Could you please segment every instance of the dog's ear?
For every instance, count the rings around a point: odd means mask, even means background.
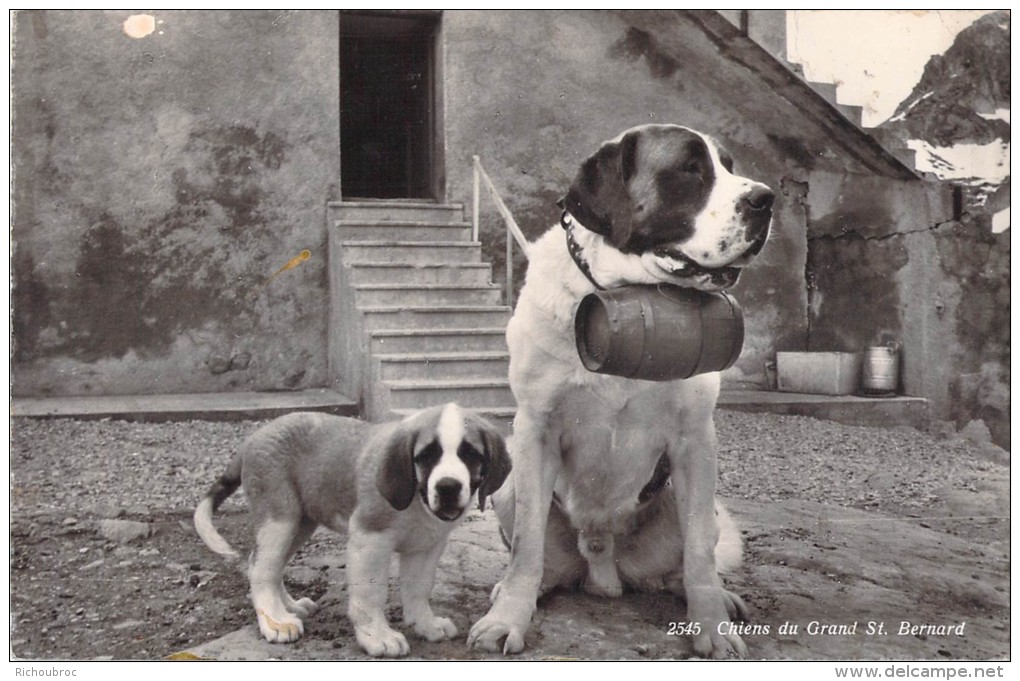
[[[583,162],[566,195],[556,203],[567,211],[587,229],[605,236],[614,246],[622,247],[630,236],[633,217],[633,204],[627,184],[635,171],[637,139],[637,133],[632,132],[623,136],[619,141],[606,142],[598,151]]]
[[[416,484],[414,462],[414,448],[416,440],[416,431],[399,424],[385,443],[376,477],[377,489],[393,508],[399,511],[407,509],[413,500],[416,490]]]
[[[485,511],[485,499],[500,488],[513,468],[504,438],[488,423],[481,430],[481,434],[487,460],[486,474],[478,489],[478,502],[480,511]]]

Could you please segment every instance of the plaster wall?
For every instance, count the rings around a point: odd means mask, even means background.
[[[123,30],[128,11],[18,11],[14,18],[12,83],[14,191],[13,239],[14,311],[13,393],[23,395],[131,394],[299,388],[324,385],[326,317],[325,201],[336,197],[339,176],[338,25],[335,12],[160,11],[151,14],[154,30],[143,37],[131,37]],[[273,275],[307,249],[309,256],[290,269]]]
[[[776,349],[802,349],[806,343],[807,305],[804,282],[806,217],[802,188],[812,167],[832,167],[847,171],[860,170],[824,135],[807,125],[794,140],[789,121],[798,119],[798,109],[725,54],[701,30],[677,12],[481,12],[460,11],[444,13],[447,120],[447,198],[471,204],[471,156],[477,153],[524,232],[533,239],[558,221],[556,202],[565,192],[583,160],[624,129],[647,123],[678,123],[710,133],[722,141],[735,157],[737,171],[765,182],[777,190],[776,216],[769,245],[733,291],[744,308],[747,333],[742,357],[726,378],[730,384],[763,382],[763,361]],[[488,252],[502,269],[504,228],[485,198],[483,232]],[[522,276],[525,262],[517,260],[514,270]]]
[[[979,418],[988,425],[994,443],[1010,448],[1009,403],[1009,283],[1010,233],[993,234],[987,219],[969,215],[953,218],[952,193],[946,185],[927,182],[904,182],[814,172],[810,178],[807,274],[809,309],[809,350],[859,352],[871,345],[900,343],[900,389],[904,394],[927,397],[932,419],[953,421],[957,428]]]

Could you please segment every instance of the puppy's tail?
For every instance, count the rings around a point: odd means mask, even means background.
[[[195,528],[199,536],[210,549],[219,554],[232,559],[238,559],[240,555],[219,533],[213,524],[212,519],[213,514],[227,498],[233,494],[239,487],[241,483],[241,455],[236,455],[229,464],[227,469],[212,486],[206,496],[197,507],[193,516]]]

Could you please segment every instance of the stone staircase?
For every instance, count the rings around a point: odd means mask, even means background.
[[[471,225],[464,222],[462,206],[406,201],[332,203],[329,208],[330,294],[331,298],[330,373],[335,387],[358,399],[364,417],[377,421],[450,400],[480,412],[508,428],[515,408],[507,377],[509,364],[504,332],[512,310],[501,303],[502,289],[491,282],[491,266],[482,261],[481,243],[471,240]]]

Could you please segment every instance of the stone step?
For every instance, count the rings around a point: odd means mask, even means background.
[[[407,221],[448,223],[461,222],[464,218],[463,204],[442,204],[426,201],[405,200],[407,201],[357,201],[329,202],[329,208],[332,218],[348,221]]]
[[[359,311],[363,313],[363,328],[367,331],[388,329],[464,328],[468,327],[487,328],[499,326],[505,327],[509,321],[511,310],[505,306],[405,306],[383,305],[359,307]]]
[[[869,397],[849,395],[837,396],[754,390],[722,390],[717,403],[718,408],[756,413],[767,413],[806,416],[853,425],[884,427],[906,426],[921,428],[925,426],[927,415],[927,399],[907,396]]]
[[[837,99],[837,85],[829,82],[822,82],[808,81],[808,83],[813,90],[834,106],[838,104]]]
[[[486,328],[435,328],[379,330],[370,332],[369,337],[370,350],[373,354],[390,353],[413,353],[457,351],[506,351],[505,327],[497,326]]]
[[[385,380],[442,379],[450,380],[459,378],[492,379],[502,379],[507,377],[509,365],[509,353],[505,351],[456,351],[407,354],[382,354],[374,356],[380,361],[380,376]]]
[[[389,380],[383,382],[390,392],[390,409],[412,408],[419,409],[433,405],[454,402],[468,408],[511,408],[515,403],[506,377],[499,379],[455,379],[449,380],[423,379]]]
[[[397,302],[406,305],[420,306],[479,305],[497,305],[500,301],[502,293],[500,286],[490,284],[481,286],[470,285],[422,284],[417,285],[399,284],[361,284],[354,287],[357,304],[365,307],[391,304]]]
[[[481,262],[481,246],[480,242],[454,241],[417,242],[380,240],[376,241],[357,241],[339,240],[340,256],[344,264],[386,261],[393,263],[418,264]]]
[[[842,112],[844,116],[858,127],[861,127],[863,123],[863,107],[858,105],[854,105],[838,103],[835,106]]]
[[[912,169],[916,169],[916,151],[912,149],[904,147],[893,147],[886,150],[907,167]]]
[[[450,223],[420,221],[410,222],[387,220],[360,221],[340,220],[334,223],[344,240],[391,240],[414,241],[469,241],[471,236],[471,224],[462,222]]]
[[[466,284],[484,285],[491,283],[491,266],[486,263],[416,263],[364,262],[349,266],[350,281],[355,284],[389,283],[398,284]]]

